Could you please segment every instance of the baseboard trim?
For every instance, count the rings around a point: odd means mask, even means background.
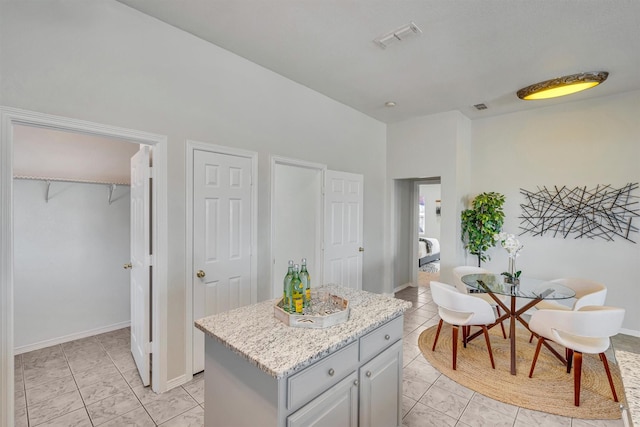
[[[622,334],[628,335],[636,337],[640,337],[640,331],[631,329],[621,328],[620,331],[621,335]]]
[[[407,283],[401,285],[395,288],[394,289],[394,294],[408,287],[414,287],[418,286],[416,285],[411,282],[407,282]]]
[[[130,321],[126,321],[110,325],[103,327],[55,338],[14,348],[14,355],[17,355],[44,348],[92,336],[124,328],[130,326]]]
[[[172,379],[167,381],[167,391],[187,383],[188,382],[194,377],[192,376],[188,376],[185,374]]]

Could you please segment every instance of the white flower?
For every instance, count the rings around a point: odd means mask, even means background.
[[[501,232],[493,236],[495,241],[499,241],[501,245],[508,253],[510,257],[514,258],[518,256],[520,251],[522,250],[523,246],[515,236],[514,234],[510,234],[505,232]]]

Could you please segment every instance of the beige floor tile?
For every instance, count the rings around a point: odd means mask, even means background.
[[[485,427],[510,427],[514,425],[515,419],[515,414],[511,415],[506,415],[488,406],[480,404],[472,400],[469,404],[460,418],[460,421],[470,426]]]
[[[81,408],[84,406],[78,390],[73,391],[59,395],[48,400],[28,406],[28,417],[30,426],[36,426],[45,422],[61,416]]]
[[[26,406],[15,406],[14,409],[14,415],[15,427],[28,427],[28,423],[27,412]]]
[[[142,381],[139,374],[137,367],[123,372],[122,371],[122,375],[126,381],[127,381],[131,388],[139,387],[143,385]]]
[[[160,424],[197,406],[197,403],[183,388],[179,387],[165,393],[160,394],[158,398],[144,405],[149,414],[156,423]]]
[[[104,424],[102,424],[102,427],[155,427],[156,425],[151,418],[147,412],[143,407],[139,407]]]
[[[103,380],[104,378],[109,377],[115,375],[119,375],[119,372],[113,363],[99,366],[93,369],[78,373],[74,373],[74,378],[79,388],[81,388]]]
[[[111,396],[121,393],[131,391],[129,386],[119,373],[105,377],[101,380],[90,385],[80,388],[80,392],[84,401],[85,405],[90,405]]]
[[[31,388],[45,384],[51,381],[63,378],[71,375],[71,371],[65,360],[63,363],[57,363],[53,366],[44,367],[28,369],[25,369],[24,380],[25,387],[28,391]]]
[[[192,409],[171,419],[160,425],[160,426],[165,427],[204,427],[204,412],[203,407],[197,406]]]
[[[38,425],[38,427],[93,427],[86,410],[83,406],[83,408],[76,410],[64,415],[54,419],[48,421],[42,424]]]
[[[403,420],[403,425],[407,427],[439,427],[456,426],[456,419],[439,412],[418,402],[414,406],[405,417]]]
[[[30,405],[51,399],[57,396],[77,390],[76,384],[72,376],[70,375],[65,377],[48,382],[42,385],[30,388],[26,393],[26,401],[28,405]]]
[[[103,424],[127,413],[141,406],[139,401],[131,391],[127,391],[106,398],[93,404],[87,406],[87,410],[92,421],[96,426]]]
[[[192,381],[182,386],[197,403],[200,404],[204,402],[204,382],[203,378],[198,380]]]
[[[434,385],[434,386],[428,389],[419,402],[453,418],[458,419],[462,414],[469,403],[470,397],[466,398],[453,394],[447,390],[446,390]]]

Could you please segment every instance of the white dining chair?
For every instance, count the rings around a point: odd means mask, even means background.
[[[493,369],[495,369],[495,365],[491,348],[487,325],[495,322],[496,318],[493,308],[484,300],[459,292],[455,287],[436,281],[430,281],[431,292],[434,303],[438,306],[438,311],[440,318],[431,351],[435,351],[436,345],[444,321],[452,325],[452,367],[456,371],[457,363],[457,347],[459,326],[463,326],[463,340],[466,341],[467,331],[466,327],[475,326],[482,327],[491,363]]]
[[[603,363],[615,402],[618,400],[605,352],[610,347],[610,337],[617,334],[621,328],[625,313],[624,309],[615,307],[601,306],[585,306],[576,311],[542,309],[533,313],[529,323],[530,330],[538,335],[538,341],[530,370],[529,377],[532,377],[541,347],[545,340],[550,340],[567,348],[567,371],[569,374],[573,363],[574,377],[574,405],[579,407],[583,354],[598,354]]]
[[[502,316],[500,307],[492,297],[486,293],[469,293],[469,287],[463,282],[461,278],[466,275],[473,274],[494,274],[490,271],[481,267],[469,266],[458,266],[453,268],[453,274],[455,278],[455,286],[458,291],[462,293],[466,293],[474,297],[482,299],[491,305],[496,311],[496,318]],[[503,322],[500,322],[503,338],[507,339],[505,328]],[[496,295],[500,301],[506,304],[507,300],[507,297],[503,295]]]
[[[585,306],[604,306],[607,293],[607,287],[601,283],[587,279],[579,278],[561,278],[550,281],[553,283],[557,283],[572,289],[576,294],[571,305],[567,305],[555,300],[542,300],[534,307],[536,310],[545,309],[549,309],[569,311],[575,311]],[[533,341],[533,335],[532,333],[529,342]]]

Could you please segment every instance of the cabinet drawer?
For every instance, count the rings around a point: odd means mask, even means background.
[[[364,362],[376,355],[389,346],[402,338],[403,332],[403,316],[399,316],[371,332],[360,339],[360,361]]]
[[[287,408],[291,410],[301,405],[306,403],[330,387],[338,382],[355,369],[358,365],[358,343],[354,342],[346,347],[326,357],[315,364],[292,376],[287,381]]]

